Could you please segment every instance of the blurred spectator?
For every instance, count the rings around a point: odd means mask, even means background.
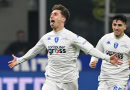
[[[9,6],[9,4],[8,0],[0,0],[0,7],[4,7]]]
[[[9,45],[5,51],[5,53],[3,54],[8,55],[13,55],[11,54],[19,55],[23,55],[31,48],[31,44],[29,42],[25,41],[25,34],[23,30],[19,30],[16,34],[17,38],[17,40],[13,42]]]

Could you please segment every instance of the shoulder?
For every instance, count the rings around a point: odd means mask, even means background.
[[[102,43],[111,41],[113,37],[113,33],[110,33],[106,34],[103,36],[101,38],[98,42],[98,43]]]
[[[104,38],[113,37],[113,33],[109,33],[107,34],[106,34],[102,37]]]
[[[107,33],[109,34],[104,34],[106,35],[102,36],[100,40],[105,40],[110,38],[113,37],[113,33]]]
[[[67,29],[65,29],[64,35],[65,34],[67,38],[68,36],[68,39],[73,39],[78,37],[80,36]]]
[[[130,36],[129,38],[125,33],[125,39],[126,39],[130,40]]]
[[[130,42],[130,37],[128,37],[125,33],[124,40],[127,41],[129,44]]]
[[[49,32],[42,36],[41,39],[46,39],[50,37],[51,36],[53,32],[51,32],[53,31]]]

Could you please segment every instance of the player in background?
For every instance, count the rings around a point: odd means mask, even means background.
[[[130,60],[130,39],[124,32],[126,29],[127,18],[123,15],[115,15],[112,19],[112,26],[113,32],[105,35],[100,39],[96,47],[99,50],[107,55],[111,56],[112,55],[115,53],[117,53],[118,58],[122,60],[123,64],[122,65],[118,65],[118,67],[116,67],[110,63],[105,61],[105,60],[102,61],[101,70],[98,80],[99,80],[99,83],[98,90],[125,90],[125,88],[127,84],[129,77],[130,73],[129,71],[130,61],[127,60]],[[94,57],[92,57],[89,65],[90,65],[91,68],[95,68],[98,61],[98,58]]]
[[[107,56],[109,55],[104,54],[97,49],[92,46],[88,41],[81,37],[68,30],[64,27],[65,24],[68,20],[70,16],[70,14],[67,8],[66,9],[63,5],[59,4],[60,5],[54,5],[53,9],[52,7],[52,12],[50,15],[50,25],[53,30],[50,32],[44,35],[35,46],[26,53],[23,57],[17,58],[16,56],[12,55],[15,58],[11,61],[9,61],[9,67],[12,68],[17,65],[34,57],[38,54],[44,49],[47,49],[48,51],[48,64],[46,68],[45,77],[46,75],[46,80],[42,88],[42,90],[78,90],[78,81],[79,73],[78,68],[76,62],[77,62],[77,58],[79,55],[80,49],[84,51],[87,54],[89,54],[107,61],[107,62],[111,63],[116,66],[121,63],[118,59],[116,55],[116,54],[112,56]]]

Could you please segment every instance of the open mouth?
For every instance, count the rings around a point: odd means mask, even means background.
[[[56,21],[52,20],[51,19],[51,23],[54,23]]]
[[[51,26],[54,25],[55,21],[54,20],[50,20],[50,24]]]
[[[56,21],[52,20],[50,21],[53,23]]]

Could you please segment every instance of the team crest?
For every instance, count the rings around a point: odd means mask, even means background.
[[[55,37],[54,39],[56,44],[59,40],[59,37]]]
[[[118,43],[116,41],[114,44],[114,45],[115,50],[118,46]]]

